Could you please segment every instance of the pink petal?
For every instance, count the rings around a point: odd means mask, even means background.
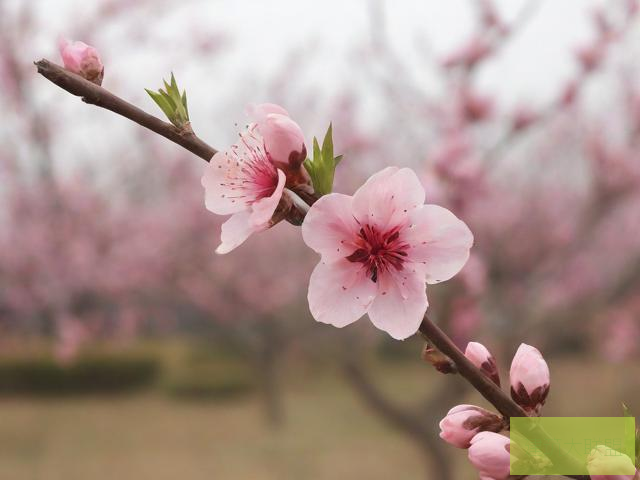
[[[461,270],[469,257],[469,252],[473,242],[473,235],[465,223],[459,219],[450,211],[442,207],[434,205],[424,205],[423,207],[412,212],[411,217],[412,227],[403,231],[402,238],[411,245],[408,259],[414,262],[424,262],[427,283],[432,284],[448,280]]]
[[[300,160],[300,156],[305,152],[304,137],[303,133],[299,125],[287,116],[281,114],[271,113],[258,122],[258,129],[264,140],[266,149],[274,163],[278,165],[288,165],[291,157],[295,158],[295,162],[298,166],[304,159]]]
[[[251,207],[252,211],[250,218],[250,221],[253,226],[259,226],[268,223],[272,217],[280,201],[285,187],[286,177],[283,171],[278,169],[278,184],[275,190],[271,196],[263,198],[253,203]]]
[[[251,104],[247,105],[246,110],[247,115],[254,121],[259,123],[261,121],[269,114],[278,114],[286,116],[289,116],[289,113],[282,107],[276,104],[270,103],[264,103],[260,104]]]
[[[400,225],[406,222],[408,212],[424,204],[425,196],[424,188],[413,170],[406,168],[388,167],[369,178],[365,184],[356,191],[353,200],[353,213],[360,222],[375,225],[380,228],[392,227]]]
[[[248,207],[243,199],[238,199],[238,193],[229,187],[228,177],[238,176],[233,172],[242,167],[238,167],[235,162],[228,162],[228,153],[220,151],[215,154],[209,163],[205,168],[205,172],[201,180],[201,184],[205,189],[205,207],[214,214],[225,215],[236,213],[244,210]]]
[[[224,254],[228,253],[240,245],[252,234],[267,229],[265,225],[259,226],[255,226],[250,223],[250,214],[247,210],[233,215],[222,225],[221,240],[221,244],[216,248],[216,253],[220,254]]]
[[[416,333],[419,327],[428,306],[425,282],[417,275],[401,276],[403,272],[393,275],[385,274],[378,277],[378,293],[368,312],[370,319],[376,327],[386,332],[395,339],[402,340],[407,338]]]
[[[375,295],[376,285],[368,278],[360,265],[342,259],[331,263],[320,262],[315,268],[311,276],[309,285],[308,298],[310,310],[315,320],[341,328],[354,322],[363,316]]]
[[[352,213],[352,197],[337,193],[333,193],[321,197],[312,207],[306,216],[302,228],[303,241],[311,248],[321,255],[325,263],[349,256],[356,249],[352,240],[356,238],[359,227]]]

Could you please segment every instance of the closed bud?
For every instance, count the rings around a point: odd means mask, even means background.
[[[71,42],[63,38],[59,39],[59,49],[65,69],[77,74],[90,81],[100,86],[104,75],[104,67],[102,63],[98,52],[95,48],[80,41]]]
[[[497,433],[485,431],[479,433],[473,437],[468,453],[468,458],[473,465],[479,472],[480,478],[484,479],[503,480],[507,479],[510,474],[510,439]]]
[[[550,387],[550,375],[548,366],[541,354],[536,348],[525,344],[521,344],[514,357],[511,366],[510,373],[511,397],[529,413],[534,413],[539,414],[541,408],[545,403]]]
[[[444,374],[457,373],[457,369],[454,363],[448,357],[438,350],[428,344],[426,344],[422,352],[422,356],[423,360],[433,365],[435,369]]]
[[[448,443],[459,448],[469,448],[472,438],[478,433],[483,431],[500,432],[504,427],[502,418],[498,415],[482,408],[471,405],[458,405],[449,411],[447,415],[441,421],[439,425],[441,431],[439,436]]]
[[[587,469],[592,479],[601,480],[632,480],[636,474],[636,469],[632,460],[627,456],[607,446],[599,445],[591,451],[587,458]]]
[[[469,342],[465,351],[465,355],[474,365],[485,373],[496,385],[500,386],[500,378],[496,360],[486,347],[480,343],[476,342]]]

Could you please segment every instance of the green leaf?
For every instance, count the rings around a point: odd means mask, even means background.
[[[154,101],[161,109],[170,120],[173,113],[173,108],[169,102],[164,96],[160,94],[147,89],[145,89],[146,91]]]
[[[332,133],[332,125],[330,124],[324,137],[321,148],[316,136],[313,139],[312,158],[307,158],[303,164],[310,176],[313,186],[315,192],[320,195],[325,195],[332,192],[334,176],[336,166],[342,158],[342,156],[334,157]]]
[[[330,123],[324,138],[322,148],[322,153],[325,160],[330,160],[332,165],[334,162],[333,150],[332,129],[332,124]]]
[[[162,110],[172,124],[181,129],[189,120],[186,91],[180,92],[175,76],[172,71],[169,84],[166,80],[163,80],[164,89],[160,88],[157,92],[153,92],[147,89],[145,89],[150,96]]]
[[[337,167],[340,162],[343,158],[343,155],[340,155],[334,158],[334,165]]]

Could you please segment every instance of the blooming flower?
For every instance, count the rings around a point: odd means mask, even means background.
[[[536,348],[525,344],[521,344],[514,357],[511,366],[510,372],[511,394],[512,398],[528,412],[538,412],[544,404],[550,388],[550,375],[548,366],[541,354]]]
[[[104,75],[104,67],[102,63],[97,49],[80,41],[71,42],[63,38],[59,39],[59,49],[63,62],[65,68],[100,86]]]
[[[241,244],[253,233],[265,230],[281,219],[274,216],[282,198],[285,185],[289,180],[283,168],[290,171],[292,163],[297,163],[302,152],[306,152],[299,126],[288,117],[287,112],[281,107],[271,104],[262,104],[251,108],[250,112],[254,115],[256,122],[249,125],[246,132],[240,133],[240,141],[225,151],[217,152],[207,166],[201,183],[205,189],[205,204],[207,209],[216,214],[223,215],[232,215],[222,226],[221,243],[215,251],[220,254],[228,253]]]
[[[428,306],[425,283],[436,283],[452,278],[462,267],[468,258],[473,236],[467,226],[447,209],[434,205],[424,205],[425,195],[424,189],[415,173],[407,168],[388,167],[374,175],[352,196],[335,193],[324,196],[311,207],[302,226],[304,242],[322,256],[311,276],[308,297],[311,313],[317,321],[343,327],[354,322],[367,312],[374,325],[397,339],[405,339],[416,332]]]
[[[479,472],[481,479],[503,480],[509,477],[510,471],[510,439],[497,433],[485,431],[479,433],[472,438],[468,453],[468,457],[470,461]]]
[[[477,342],[469,342],[465,351],[465,355],[473,364],[484,372],[496,385],[500,386],[500,379],[496,361],[494,357],[485,346]]]
[[[450,410],[443,420],[439,423],[440,431],[440,437],[447,442],[459,448],[469,448],[472,438],[481,431],[488,431],[497,432],[503,429],[502,419],[496,414],[479,407],[471,405],[458,405]]]

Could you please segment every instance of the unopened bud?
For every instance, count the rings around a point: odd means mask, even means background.
[[[479,432],[483,431],[500,432],[504,427],[504,423],[502,418],[498,415],[482,408],[471,405],[458,405],[449,411],[447,415],[442,419],[439,425],[441,431],[439,437],[450,444],[459,448],[469,448],[472,438]]]
[[[480,343],[476,342],[469,342],[465,351],[465,355],[474,365],[485,373],[496,385],[500,386],[500,378],[496,360],[486,347]]]
[[[548,366],[541,354],[536,348],[525,344],[521,344],[514,357],[511,366],[510,373],[511,397],[529,413],[534,413],[539,414],[541,408],[545,403],[550,387],[550,375]]]
[[[468,453],[468,458],[475,468],[479,471],[480,477],[484,479],[503,480],[507,479],[510,474],[510,439],[497,433],[485,431],[479,433],[473,437]]]
[[[97,49],[80,41],[71,42],[64,38],[60,38],[59,43],[59,49],[65,69],[77,74],[90,81],[101,86],[104,74],[104,67],[102,63]]]
[[[587,458],[587,469],[592,479],[603,480],[632,480],[636,473],[636,469],[632,460],[627,456],[607,446],[599,445],[591,451]]]

